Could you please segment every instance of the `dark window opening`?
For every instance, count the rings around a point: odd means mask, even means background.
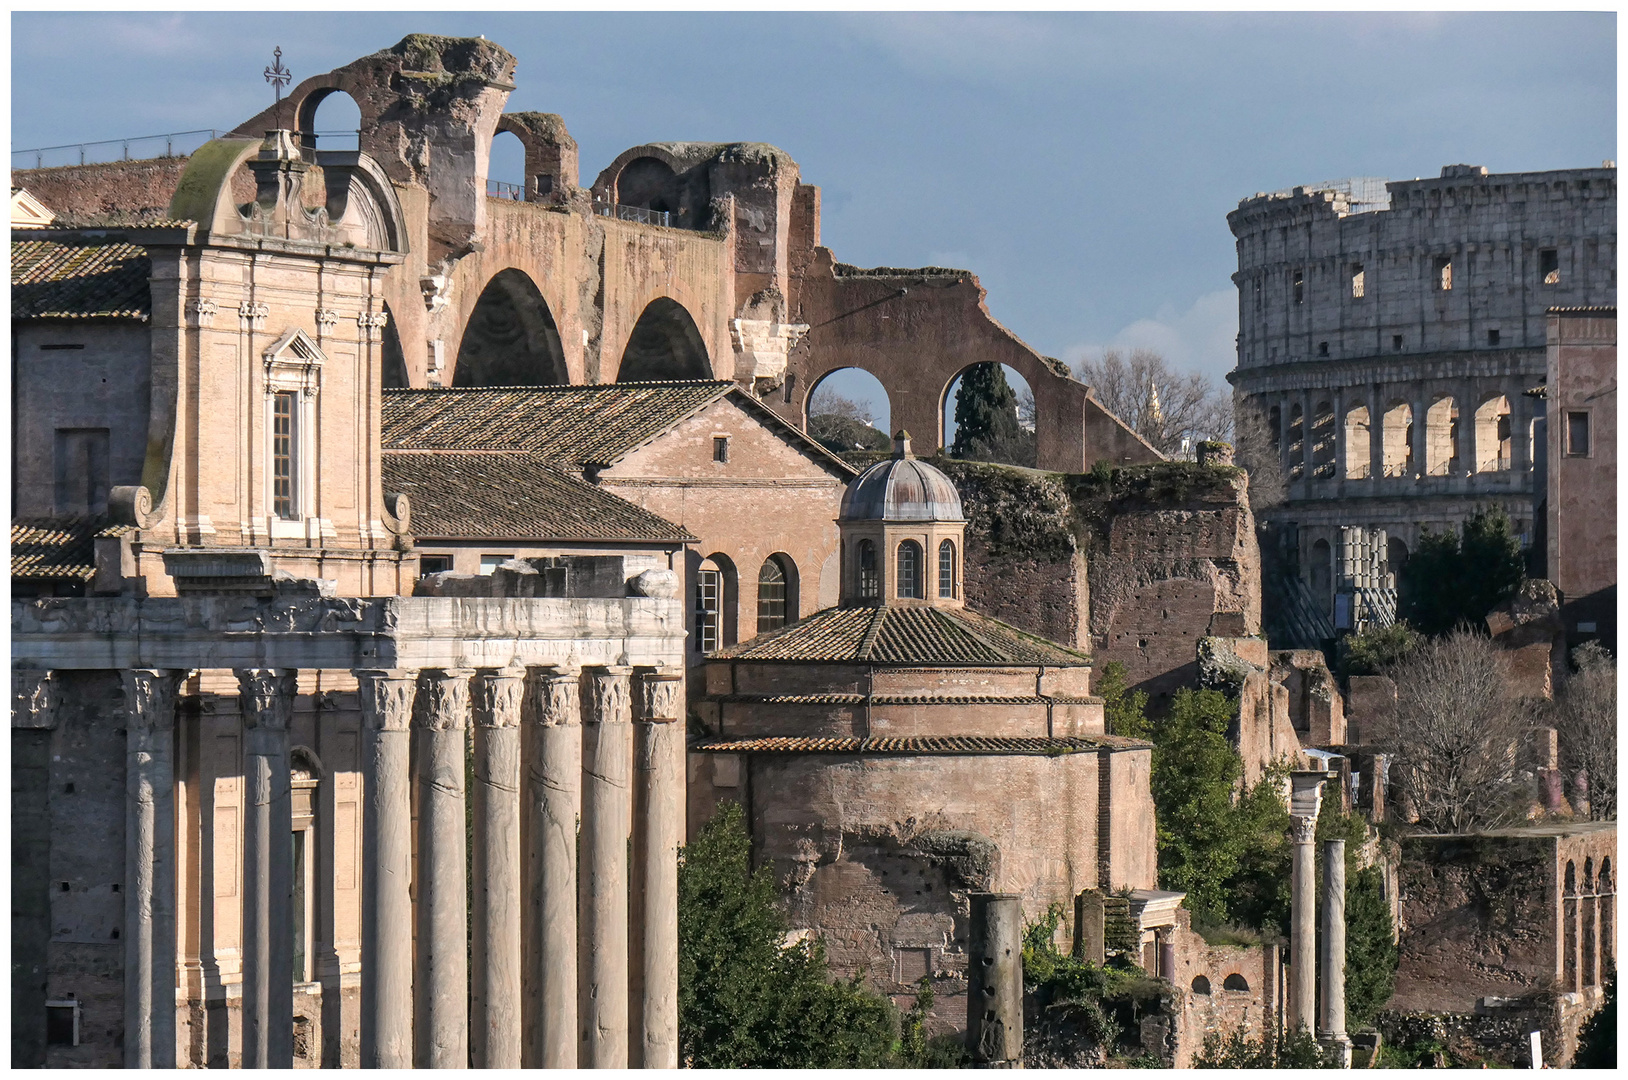
[[[1243,991],[1247,992],[1249,988],[1247,981],[1241,974],[1234,973],[1227,976],[1223,983],[1223,988],[1229,990]]]
[[[544,196],[550,194],[554,188],[554,179],[552,175],[546,174],[537,174],[535,178],[535,193],[540,196]]]
[[[1557,249],[1542,249],[1539,253],[1539,273],[1542,284],[1547,285],[1558,285],[1560,281],[1558,254]]]
[[[758,580],[758,601],[757,630],[760,635],[785,627],[787,620],[787,575],[779,560],[772,556],[763,563]]]
[[[43,344],[39,347],[41,351],[58,351],[83,350],[86,346],[82,343],[54,343],[50,344]]]
[[[1487,332],[1487,345],[1494,348],[1500,344],[1501,335],[1499,330],[1494,329]]]
[[[1351,266],[1351,298],[1356,299],[1362,299],[1365,295],[1365,273],[1363,264],[1358,263]]]
[[[1566,452],[1568,456],[1587,457],[1590,453],[1590,416],[1588,412],[1566,412],[1566,431],[1567,443]]]
[[[79,1045],[78,1030],[78,1002],[48,1002],[46,1006],[46,1042],[48,1046],[75,1046]]]
[[[713,441],[713,461],[726,464],[729,460],[729,436],[714,436]]]
[[[1296,270],[1293,276],[1293,300],[1294,304],[1299,305],[1303,303],[1304,299],[1304,280],[1302,271]]]
[[[1319,357],[1329,357],[1329,344],[1327,341],[1319,342]]]
[[[875,544],[869,539],[859,541],[858,550],[858,590],[860,598],[873,599],[879,596],[879,583],[876,564]]]
[[[434,574],[448,572],[453,569],[453,557],[449,555],[420,555],[420,576],[427,576]]]
[[[1392,346],[1394,351],[1400,352],[1403,348],[1403,336],[1399,334],[1392,336]]]

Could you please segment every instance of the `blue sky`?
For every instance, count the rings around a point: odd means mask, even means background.
[[[1446,163],[1478,163],[1498,172],[1596,165],[1617,155],[1615,14],[1130,14],[338,13],[242,14],[19,13],[13,14],[13,148],[238,124],[270,101],[261,73],[278,43],[297,80],[392,44],[411,31],[488,36],[520,58],[511,108],[560,112],[579,144],[585,184],[622,149],[650,140],[765,140],[786,149],[823,193],[823,240],[842,261],[864,265],[950,265],[974,270],[986,288],[991,314],[1040,351],[1075,361],[1108,345],[1149,345],[1218,379],[1233,363],[1235,255],[1224,215],[1249,194],[1345,176],[1431,177]]]

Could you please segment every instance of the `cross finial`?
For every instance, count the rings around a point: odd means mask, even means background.
[[[284,86],[291,81],[291,72],[283,67],[281,59],[282,55],[279,45],[274,50],[274,64],[264,69],[264,78],[274,86],[276,102],[280,104],[281,91]]]

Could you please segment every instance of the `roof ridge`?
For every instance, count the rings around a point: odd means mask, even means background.
[[[607,391],[619,389],[636,388],[646,389],[665,386],[685,388],[710,386],[720,388],[737,386],[732,380],[667,380],[631,381],[610,383],[558,384],[534,385],[522,384],[512,385],[467,387],[452,386],[432,387],[402,387],[384,388],[385,395],[418,393],[425,394],[453,394],[497,392],[532,392],[543,393],[581,391]]]
[[[871,660],[871,653],[877,639],[880,635],[887,614],[889,610],[885,604],[879,604],[873,610],[872,619],[856,650],[856,659],[866,661]]]

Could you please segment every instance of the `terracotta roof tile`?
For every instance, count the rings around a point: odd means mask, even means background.
[[[383,403],[383,443],[386,450],[521,450],[576,464],[609,464],[665,432],[686,417],[729,393],[735,384],[728,381],[677,381],[578,386],[385,391]]]
[[[130,243],[72,244],[54,240],[14,239],[12,243],[11,294],[13,319],[38,318],[122,318],[149,319],[151,311],[151,260],[145,248]]]
[[[1038,737],[991,737],[957,736],[883,738],[833,737],[763,737],[737,740],[717,739],[697,744],[694,750],[724,753],[810,753],[943,755],[1012,754],[1061,755],[1075,752],[1107,749],[1111,751],[1146,749],[1152,744],[1138,740],[1106,735],[1052,738]]]
[[[76,579],[89,581],[95,574],[94,541],[100,530],[100,518],[73,518],[69,519],[16,519],[11,524],[11,571],[13,578],[44,580]]]
[[[558,465],[530,453],[423,453],[387,452],[382,455],[384,489],[408,494],[411,508],[410,529],[416,537],[459,537],[682,542],[694,539],[685,530],[628,501],[575,477]]]
[[[902,665],[1006,665],[1084,666],[1092,663],[1088,656],[1021,631],[967,608],[899,607],[827,608],[798,623],[712,654],[719,659],[779,661],[867,662]]]

